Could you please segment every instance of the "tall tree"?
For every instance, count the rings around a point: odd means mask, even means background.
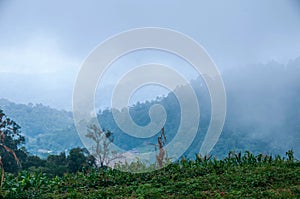
[[[17,172],[19,168],[20,163],[17,154],[20,154],[20,156],[24,156],[25,159],[27,154],[26,154],[23,147],[21,147],[25,142],[25,138],[21,135],[20,126],[15,122],[9,118],[4,114],[2,110],[0,110],[0,165],[2,168],[2,177],[4,173],[4,170],[10,172]]]
[[[158,138],[158,145],[157,145],[159,148],[159,154],[157,155],[156,156],[157,161],[159,169],[160,168],[164,167],[163,166],[163,162],[165,158],[165,153],[166,153],[163,147],[164,147],[167,140],[166,141],[166,137],[164,131],[164,126],[161,130],[161,133],[159,137]]]
[[[100,129],[95,125],[90,125],[88,129],[88,133],[85,136],[91,139],[95,142],[95,144],[92,149],[93,151],[92,155],[96,158],[96,160],[100,165],[100,167],[109,166],[110,162],[114,160],[122,157],[122,155],[118,154],[110,149],[110,145],[113,141],[113,133],[109,131],[104,131]]]

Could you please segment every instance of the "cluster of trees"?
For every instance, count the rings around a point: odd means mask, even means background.
[[[1,109],[0,112],[0,137],[1,135],[0,144],[0,158],[2,166],[4,171],[12,173],[16,173],[21,170],[37,171],[37,170],[50,175],[56,176],[61,176],[65,173],[74,173],[78,171],[82,171],[84,168],[88,169],[88,168],[96,166],[96,162],[94,157],[90,155],[87,149],[78,147],[70,150],[68,154],[62,152],[58,155],[49,155],[46,159],[42,159],[37,156],[33,156],[29,154],[24,146],[25,141],[25,137],[21,134],[20,127],[17,123],[12,120],[5,115]]]
[[[42,159],[37,156],[27,156],[24,162],[21,162],[22,169],[27,170],[32,172],[39,171],[46,173],[50,176],[62,176],[66,173],[75,173],[79,171],[87,170],[91,168],[96,166],[96,162],[94,157],[84,148],[72,148],[67,156],[65,152],[62,152],[58,155],[49,155],[46,159]]]

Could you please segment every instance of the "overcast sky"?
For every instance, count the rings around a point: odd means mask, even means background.
[[[139,1],[141,0],[80,1],[36,0],[21,1],[7,0],[0,0],[0,97],[7,98],[16,102],[26,103],[31,102],[36,103],[40,102],[54,107],[71,109],[73,86],[81,64],[90,51],[98,44],[110,36],[129,29],[150,26],[170,28],[186,34],[198,41],[207,51],[218,67],[223,70],[229,67],[234,67],[254,63],[265,63],[274,60],[284,64],[300,55],[300,3],[296,0],[259,0],[201,1],[197,0],[189,1],[165,0]],[[148,55],[144,55],[146,60]]]

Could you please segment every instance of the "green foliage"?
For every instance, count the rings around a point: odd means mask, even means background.
[[[1,191],[2,197],[7,198],[117,198],[300,198],[300,165],[299,161],[295,160],[291,150],[288,157],[272,156],[260,154],[261,155],[255,155],[249,152],[243,153],[245,154],[230,152],[226,158],[220,160],[210,157],[201,157],[199,154],[195,160],[183,159],[160,170],[147,173],[127,173],[114,170],[108,168],[104,169],[90,169],[84,172],[78,172],[74,174],[66,174],[61,177],[52,177],[40,172],[31,173],[23,171],[17,177],[10,174],[6,174],[6,180]],[[138,164],[143,167],[142,163]]]
[[[27,105],[23,104],[17,104],[4,99],[0,99],[0,109],[4,110],[7,115],[15,121],[22,127],[22,131],[26,137],[26,141],[25,146],[29,153],[35,155],[46,158],[50,154],[56,154],[67,149],[78,147],[82,147],[82,144],[78,135],[75,127],[73,122],[72,113],[62,110],[57,110],[41,104],[32,105],[32,104]]]
[[[23,143],[24,145],[25,140],[24,136],[21,134],[20,127],[17,123],[6,116],[0,108],[0,158],[1,166],[3,163],[3,167],[5,171],[12,172],[17,172],[19,168],[19,158],[17,158],[17,154],[18,155],[23,158],[22,159],[26,158],[27,155],[25,149],[21,147]]]
[[[30,168],[31,167],[45,167],[46,163],[46,161],[37,156],[28,156],[22,165],[22,168],[26,170]]]
[[[95,166],[95,159],[89,153],[85,148],[73,148],[75,149],[71,149],[71,150],[68,157],[67,158],[68,171],[71,173],[74,173],[78,171],[82,171],[84,168],[88,168],[94,166]]]
[[[48,156],[47,160],[46,161],[46,165],[45,170],[46,170],[48,174],[52,175],[56,175],[61,176],[65,174],[63,173],[66,173],[68,168],[67,165],[67,161],[66,154],[63,152],[62,152],[58,155],[52,155]]]
[[[88,170],[91,168],[95,167],[95,158],[89,154],[89,152],[84,148],[72,148],[67,156],[63,151],[58,155],[49,155],[46,159],[42,159],[37,156],[28,156],[24,162],[22,163],[23,167],[22,166],[23,171],[29,171],[30,173],[41,172],[51,177],[62,176],[67,173],[75,173],[79,171],[83,171],[84,169]]]

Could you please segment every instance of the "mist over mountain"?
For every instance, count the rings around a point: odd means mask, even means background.
[[[41,103],[47,106],[50,106],[58,109],[71,110],[72,92],[71,93],[74,80],[70,77],[74,75],[71,73],[51,73],[53,74],[43,73],[39,74],[33,73],[0,72],[1,77],[0,80],[0,84],[5,86],[0,86],[0,97],[5,98],[17,103],[24,104],[30,103],[37,104]]]
[[[299,156],[300,130],[300,57],[284,65],[274,61],[264,64],[249,65],[223,71],[222,75],[225,85],[227,97],[227,115],[225,125],[221,136],[212,153],[220,157],[225,155],[230,150],[250,150],[254,152],[278,154],[283,154],[290,149],[294,149],[297,157]],[[0,99],[0,108],[20,125],[27,139],[26,148],[33,154],[44,155],[48,152],[55,153],[77,146],[82,146],[73,123],[72,113],[64,110],[57,110],[41,104],[16,104],[7,100]],[[164,106],[168,117],[165,126],[167,138],[171,141],[178,128],[180,120],[180,108],[178,101],[172,92],[167,95],[134,104],[129,109],[132,117],[136,124],[143,126],[150,122],[148,111],[153,104],[160,104]],[[197,136],[185,155],[192,156],[199,151],[210,120],[210,100],[209,93],[201,77],[190,82],[197,95],[201,112],[201,117]],[[111,109],[99,110],[98,118],[103,128],[111,130],[114,134],[116,144],[126,150],[147,146],[152,147],[150,143],[156,143],[156,136],[145,139],[137,139],[123,133],[113,120]],[[177,87],[181,92],[185,92],[185,86]]]
[[[289,147],[299,151],[300,135],[300,86],[299,82],[300,76],[300,57],[284,65],[274,61],[264,64],[260,64],[242,67],[231,70],[225,71],[223,75],[227,92],[228,103],[227,120],[226,124],[230,127],[231,130],[245,133],[248,137],[259,139],[269,143],[271,148],[285,150]]]
[[[125,1],[119,0],[105,1],[39,0],[19,1],[0,0],[0,198],[193,198],[300,198],[300,0],[241,0],[225,1],[217,0],[207,1],[157,0],[145,1],[137,0]]]
[[[285,65],[272,61],[266,64],[248,65],[223,71],[222,75],[225,85],[227,97],[227,113],[226,120],[222,134],[212,153],[220,157],[225,155],[226,151],[231,150],[250,150],[259,153],[283,154],[290,149],[294,149],[299,157],[300,129],[300,86],[299,82],[300,76],[300,57]],[[165,127],[168,136],[172,139],[174,135],[172,133],[176,132],[180,121],[180,108],[174,94],[170,93],[165,97],[160,99],[147,102],[143,104],[138,104],[130,108],[131,114],[136,123],[144,126],[150,122],[148,114],[149,108],[156,103],[163,105],[165,108],[168,116]],[[210,120],[210,100],[208,91],[201,77],[191,81],[191,84],[197,94],[198,100],[200,104],[201,116],[198,133],[193,143],[185,155],[191,155],[198,153]],[[117,133],[116,140],[121,145],[126,143],[125,149],[136,144],[155,143],[155,137],[148,140],[142,139],[136,139],[139,141],[131,141],[135,144],[131,145],[129,140],[136,140],[128,135],[124,135],[114,122],[110,111],[106,110],[98,116],[104,128],[111,129]],[[184,90],[184,86],[178,89]]]

